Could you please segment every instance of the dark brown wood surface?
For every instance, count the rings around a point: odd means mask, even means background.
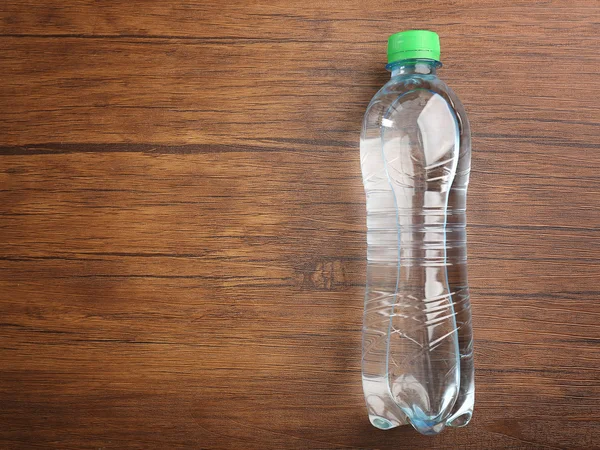
[[[183,1],[3,0],[0,5],[0,448],[5,449],[289,449],[600,449],[600,264],[600,52],[600,4],[595,0],[551,1],[273,1]],[[430,28],[441,34],[445,67],[440,74],[462,98],[472,123],[474,153],[469,202],[469,248],[476,359],[476,410],[470,426],[427,438],[406,427],[384,432],[369,425],[361,392],[360,353],[366,246],[364,196],[360,174],[358,143],[361,119],[368,101],[390,76],[384,69],[387,35],[409,28]]]

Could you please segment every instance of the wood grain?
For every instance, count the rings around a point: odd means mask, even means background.
[[[363,449],[600,449],[599,261],[600,85],[598,43],[600,6],[596,0],[550,1],[271,1],[62,1],[5,0],[0,6],[0,445],[8,449],[50,448]],[[445,67],[441,74],[464,101],[472,123],[474,151],[469,203],[469,252],[475,339],[477,399],[472,424],[428,439],[405,427],[382,433],[367,423],[360,382],[360,337],[365,273],[365,209],[358,154],[359,125],[368,101],[389,76],[383,68],[388,34],[408,28],[432,28],[441,34]]]

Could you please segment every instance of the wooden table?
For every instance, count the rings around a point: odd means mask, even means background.
[[[599,303],[600,59],[598,48],[600,5],[596,0],[550,1],[271,1],[181,1],[3,0],[0,15],[0,449],[173,449],[177,448],[212,449],[600,449]],[[384,70],[386,39],[393,31],[427,27],[441,34],[445,67],[440,73],[464,101],[472,123],[474,152],[469,204],[470,279],[474,317],[477,395],[475,416],[469,427],[424,438],[408,427],[382,432],[368,424],[360,382],[361,323],[365,273],[365,210],[357,147],[362,115],[371,97],[390,75]]]

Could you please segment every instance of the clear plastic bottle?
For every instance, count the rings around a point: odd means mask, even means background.
[[[464,110],[456,95],[435,74],[440,67],[438,35],[430,31],[415,30],[391,35],[388,44],[388,67],[392,78],[373,98],[364,117],[360,142],[361,166],[367,201],[368,258],[363,334],[363,387],[370,420],[375,427],[386,429],[409,423],[422,434],[437,434],[447,426],[465,426],[471,418],[474,401],[474,376],[471,317],[466,262],[466,199],[471,157],[470,127]]]

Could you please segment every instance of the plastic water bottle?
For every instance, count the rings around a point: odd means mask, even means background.
[[[436,74],[441,66],[439,36],[431,31],[415,30],[391,35],[388,44],[388,68],[392,78],[373,98],[364,117],[360,143],[361,165],[367,205],[367,283],[364,315],[362,368],[364,393],[371,423],[377,428],[386,429],[409,423],[422,434],[437,434],[447,426],[459,427],[467,424],[471,418],[474,402],[474,377],[471,318],[466,262],[466,200],[471,154],[470,128],[464,109],[457,97]]]

